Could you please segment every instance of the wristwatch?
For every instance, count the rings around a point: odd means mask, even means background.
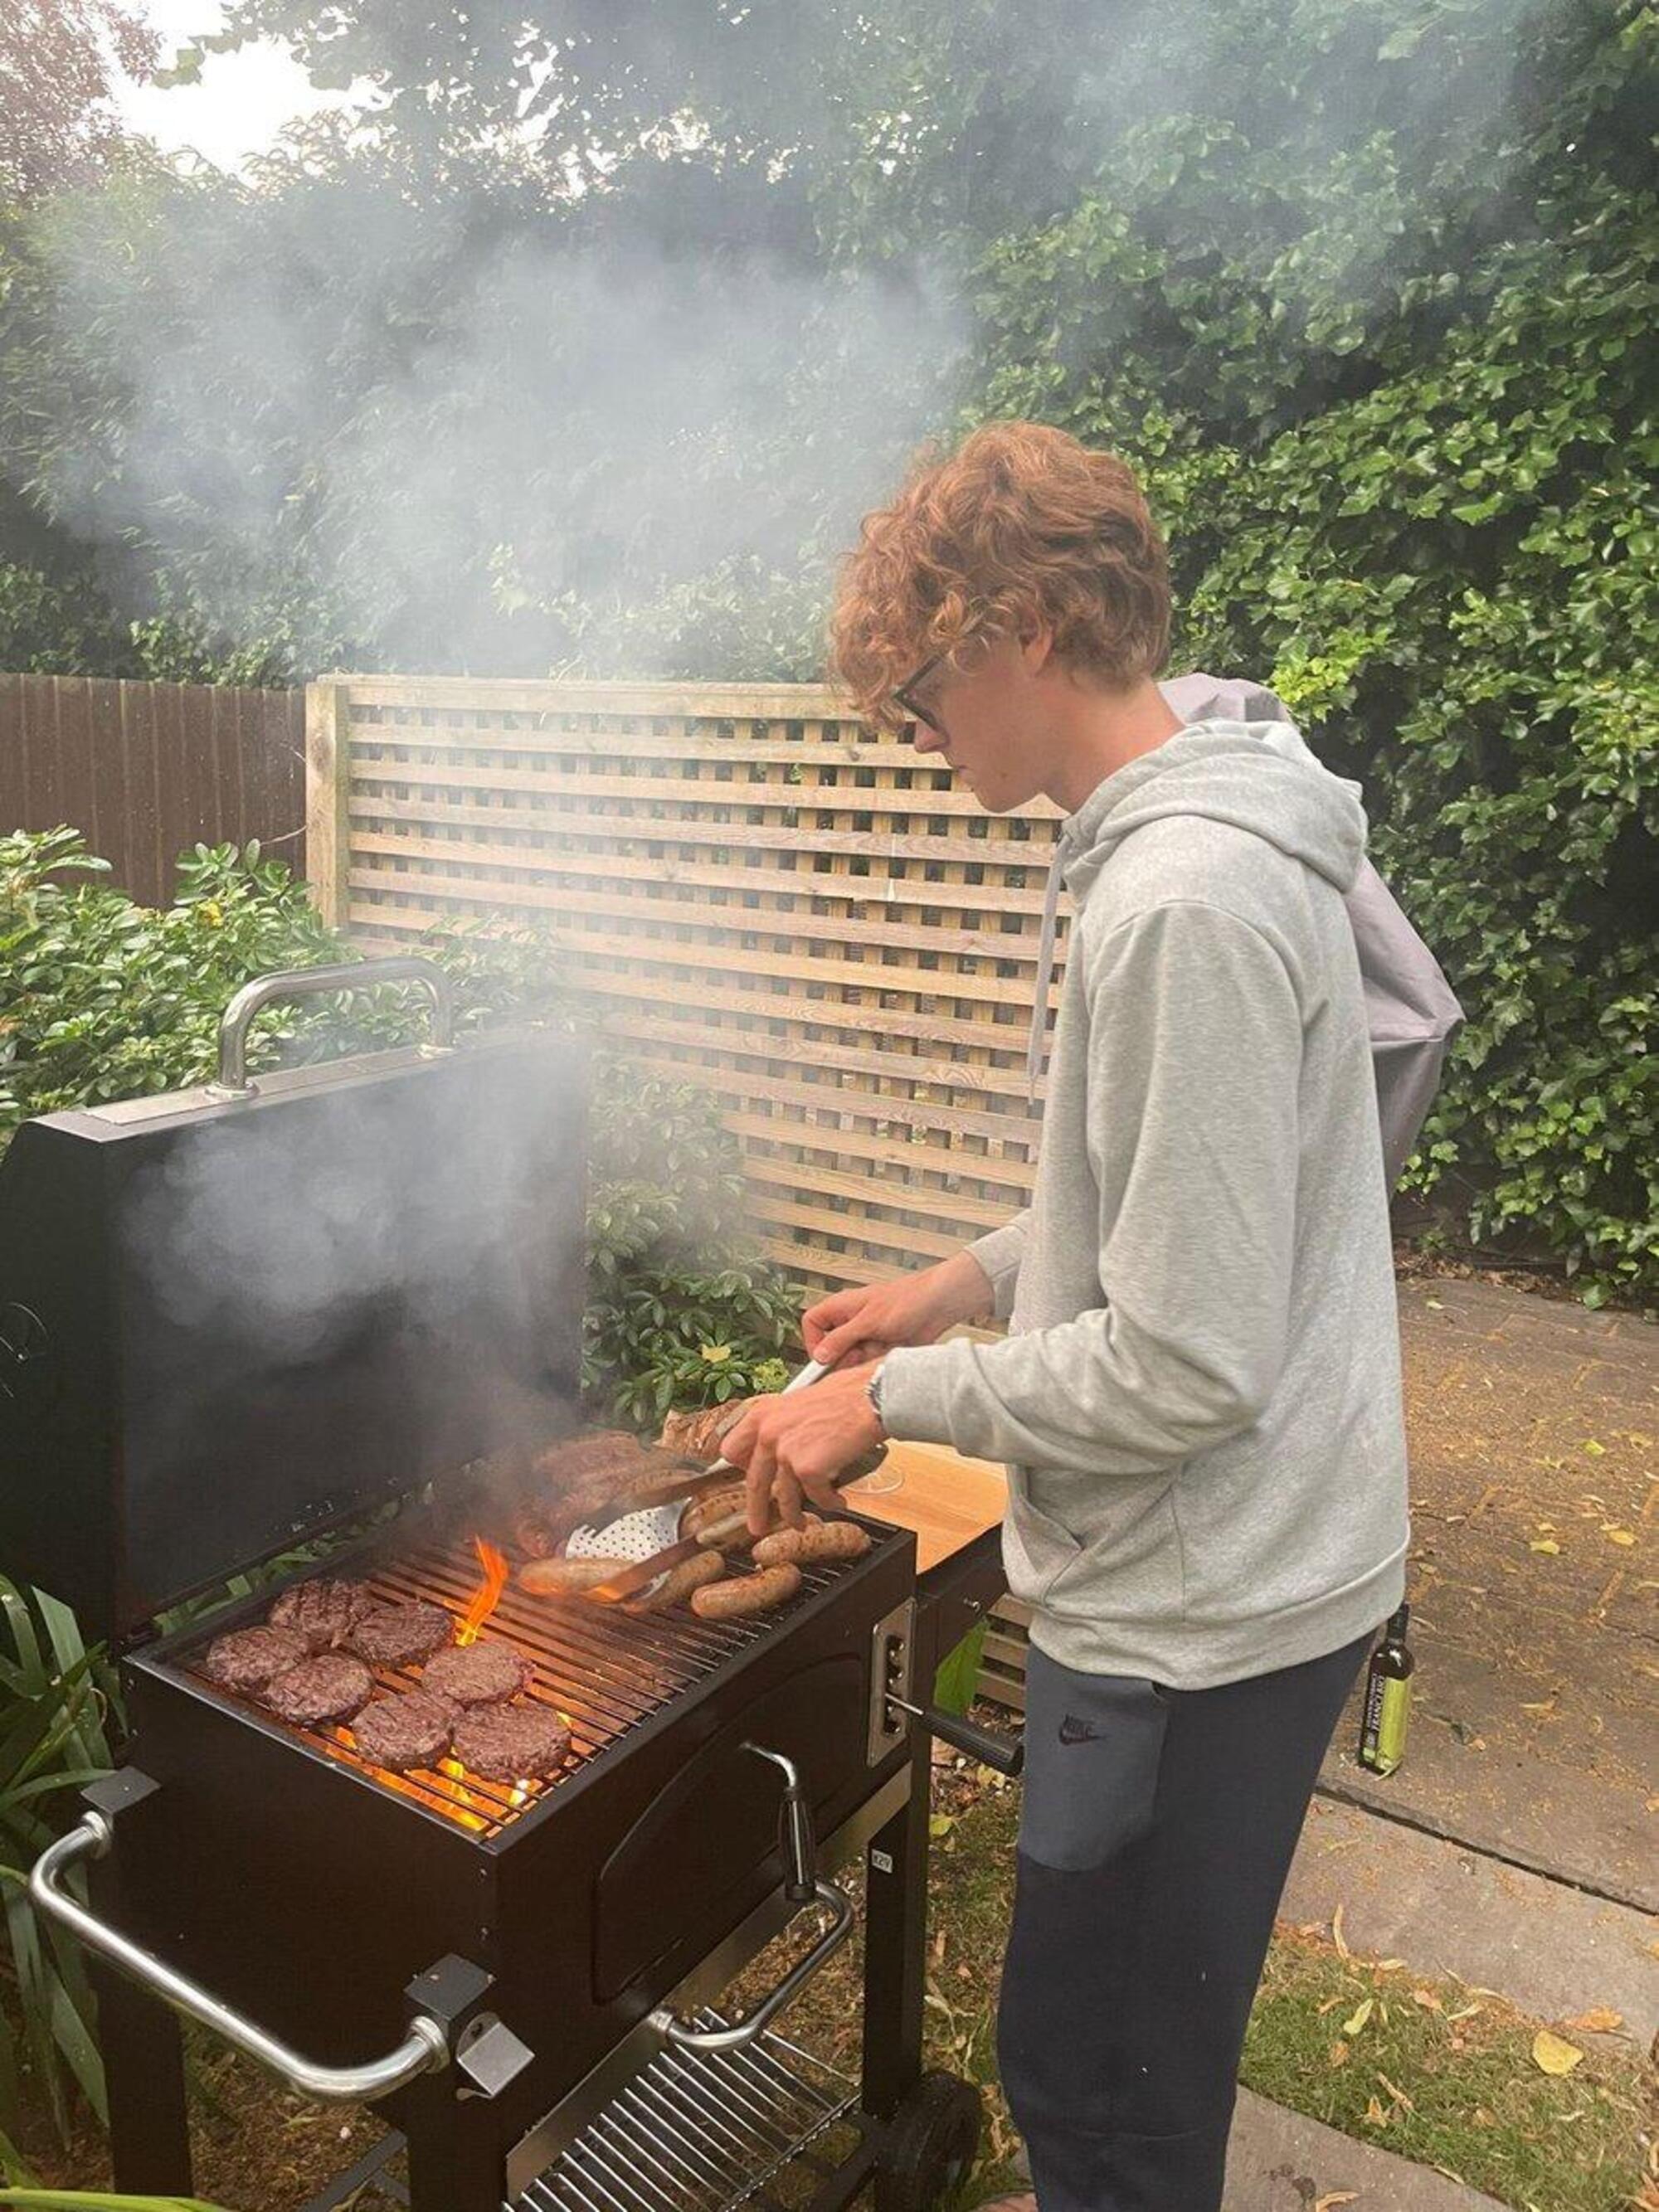
[[[884,1439],[889,1436],[881,1401],[882,1364],[878,1363],[866,1386],[866,1395]]]

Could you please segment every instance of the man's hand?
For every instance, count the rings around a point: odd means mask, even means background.
[[[723,1455],[745,1472],[749,1530],[757,1536],[766,1532],[779,1514],[791,1526],[802,1524],[805,1499],[832,1510],[841,1503],[832,1478],[882,1442],[884,1435],[866,1391],[875,1362],[840,1370],[802,1390],[756,1398],[720,1443]]]
[[[873,1285],[853,1286],[830,1294],[806,1310],[802,1322],[804,1341],[811,1357],[839,1372],[846,1366],[869,1364],[896,1346],[931,1343],[957,1322],[985,1318],[993,1310],[993,1290],[986,1273],[964,1251],[932,1267]]]

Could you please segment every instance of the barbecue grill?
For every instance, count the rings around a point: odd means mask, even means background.
[[[926,1705],[937,1662],[1002,1588],[994,1529],[920,1577],[912,1534],[870,1520],[865,1557],[806,1569],[799,1593],[776,1613],[729,1621],[523,1593],[491,1553],[532,1442],[578,1434],[587,1083],[582,1040],[555,1030],[455,1044],[445,977],[422,961],[398,959],[261,980],[226,1012],[217,1081],[187,1093],[47,1116],[22,1126],[0,1169],[0,1536],[8,1566],[63,1598],[118,1651],[131,1733],[124,1769],[86,1791],[87,1812],[33,1869],[33,1898],[94,1953],[117,2186],[155,2195],[191,2193],[179,2011],[196,2017],[312,2097],[382,2100],[405,2151],[413,2212],[713,2212],[769,2194],[785,2166],[805,2175],[789,2201],[831,2212],[873,2178],[880,2212],[917,2212],[964,2171],[978,2136],[975,2093],[921,2066],[930,1733],[1014,1771],[1018,1747]],[[346,1727],[296,1728],[207,1679],[201,1661],[213,1636],[252,1622],[349,1527],[359,1533],[325,1565],[389,1601],[440,1604],[469,1636],[507,1641],[529,1669],[526,1692],[569,1728],[569,1756],[551,1776],[494,1782],[454,1760],[396,1774],[373,1765]],[[273,999],[385,982],[419,986],[432,1000],[428,1045],[247,1079],[247,1024]],[[861,2064],[845,2080],[788,2037],[784,2007],[851,1931],[854,1905],[829,1876],[862,1858],[867,1873]],[[722,2002],[732,1980],[800,1914],[806,1949],[742,2019]],[[252,1569],[259,1591],[207,1615],[198,1601]],[[407,1693],[412,1670],[380,1669],[380,1696]],[[365,2179],[359,2167],[319,2203],[338,2203]]]

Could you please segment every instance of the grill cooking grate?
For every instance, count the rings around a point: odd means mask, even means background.
[[[767,2185],[798,2158],[823,2173],[830,2165],[812,2156],[808,2146],[848,2115],[857,2101],[857,2084],[807,2051],[775,2033],[764,2032],[745,2050],[722,2055],[685,2054],[667,2046],[592,2121],[583,2133],[503,2212],[728,2212],[743,2203],[775,2201],[766,2196]],[[696,2017],[699,2027],[727,2026],[720,2014],[706,2008]]]
[[[572,1731],[572,1753],[559,1774],[513,1784],[491,1782],[447,1759],[435,1769],[392,1774],[362,1757],[348,1729],[294,1729],[313,1745],[380,1784],[484,1837],[494,1835],[579,1767],[605,1751],[679,1694],[790,1618],[807,1594],[824,1587],[846,1570],[832,1565],[805,1569],[802,1595],[773,1614],[717,1623],[703,1621],[683,1607],[652,1615],[582,1598],[532,1598],[509,1581],[496,1607],[484,1622],[478,1639],[507,1641],[533,1668],[526,1698],[551,1705]],[[434,1601],[459,1620],[479,1587],[479,1565],[469,1543],[416,1547],[355,1573],[385,1602]],[[419,1686],[419,1669],[374,1669],[378,1695],[404,1693]],[[228,1693],[208,1683],[216,1698]]]

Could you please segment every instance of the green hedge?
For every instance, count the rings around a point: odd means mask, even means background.
[[[631,122],[603,192],[548,196],[467,127],[526,91],[506,58],[456,58],[428,141],[272,159],[256,182],[167,176],[138,161],[101,189],[0,216],[0,635],[15,665],[194,674],[410,664],[460,635],[480,668],[757,680],[813,675],[829,567],[920,414],[946,432],[995,415],[1054,420],[1139,462],[1171,540],[1180,616],[1176,664],[1272,681],[1334,766],[1363,779],[1382,868],[1470,1013],[1410,1183],[1462,1238],[1555,1258],[1587,1298],[1659,1299],[1653,983],[1659,957],[1659,619],[1654,599],[1659,12],[1637,0],[1182,0],[1114,9],[1008,0],[890,0],[795,16],[674,0],[647,70],[624,36],[564,57],[592,94],[550,109],[548,160],[670,88],[708,109],[708,148],[650,158]],[[799,310],[744,318],[720,288],[736,380],[659,343],[628,356],[629,405],[607,409],[584,317],[534,319],[596,268],[614,269],[621,299],[681,298],[690,270],[724,286],[736,240],[755,241],[759,301]],[[424,116],[434,90],[414,57],[453,46],[445,0],[270,0],[272,34],[348,42]],[[496,384],[470,373],[478,328],[502,325],[532,370],[503,483]],[[117,619],[73,540],[88,504],[125,518],[112,561],[134,604]],[[272,355],[258,318],[225,319],[253,268],[255,304],[280,300],[284,345]],[[440,532],[427,529],[428,455],[453,453]],[[490,271],[534,264],[538,284],[495,303]],[[365,425],[410,465],[361,471]],[[134,353],[149,408],[131,441]],[[318,227],[318,210],[349,204],[366,219]]]

